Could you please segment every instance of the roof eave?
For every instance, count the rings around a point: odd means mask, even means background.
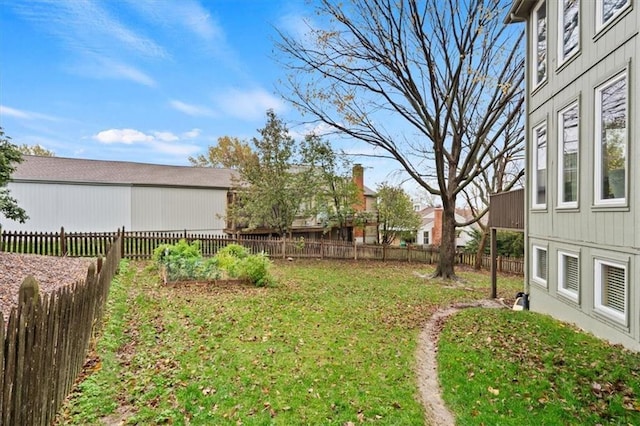
[[[537,0],[514,0],[512,5],[504,21],[505,24],[524,22],[527,20],[531,9],[533,7]]]

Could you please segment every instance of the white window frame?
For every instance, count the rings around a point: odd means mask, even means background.
[[[562,66],[566,62],[567,62],[572,58],[577,55],[581,48],[581,8],[580,6],[581,0],[573,0],[578,2],[578,11],[577,15],[578,19],[578,27],[577,25],[578,37],[577,44],[574,49],[573,49],[565,55],[564,48],[564,13],[565,9],[564,7],[566,2],[572,0],[558,0],[558,29],[557,33],[558,47],[558,67]]]
[[[558,293],[576,302],[580,301],[579,300],[579,294],[581,285],[580,262],[580,258],[578,254],[562,250],[558,250],[558,263],[557,272],[558,276],[557,283],[557,289]],[[565,278],[566,258],[569,257],[576,259],[578,263],[578,291],[574,292],[573,290],[567,288],[565,284]]]
[[[548,249],[540,245],[533,244],[532,247],[532,263],[531,261],[532,269],[531,274],[533,281],[547,288],[547,283],[549,271],[549,264]],[[544,252],[546,256],[546,260],[547,264],[546,267],[546,271],[547,277],[542,277],[537,274],[538,270],[539,255],[537,254],[540,252]]]
[[[532,44],[531,51],[532,55],[531,62],[534,65],[531,67],[532,73],[532,81],[533,83],[532,88],[533,90],[545,83],[548,77],[549,49],[549,41],[548,14],[546,6],[546,0],[540,0],[533,10],[531,19],[532,23],[532,38],[531,36]],[[545,9],[545,33],[546,53],[544,63],[545,61],[545,72],[542,79],[538,80],[538,23],[537,16],[538,12],[543,6]]]
[[[423,244],[426,245],[430,245],[431,233],[430,231],[423,231]]]
[[[578,99],[576,100],[558,112],[558,139],[558,157],[557,161],[558,167],[558,207],[563,208],[577,208],[578,204],[580,188],[580,132],[581,128],[580,123],[580,111]],[[577,128],[578,136],[578,142],[576,164],[577,172],[576,201],[564,201],[565,192],[564,183],[564,121],[564,114],[573,108],[577,108],[577,116],[578,124]]]
[[[532,209],[537,209],[539,210],[546,209],[548,196],[548,152],[549,152],[548,148],[549,138],[547,124],[546,120],[532,128],[532,145],[531,150],[532,166],[531,183],[532,181],[531,202]],[[538,131],[544,127],[546,136],[545,147],[545,162],[544,166],[545,174],[545,180],[544,184],[545,192],[544,202],[539,204],[537,198],[538,192],[538,178],[537,173],[539,164],[538,163]]]
[[[628,264],[625,262],[615,261],[599,258],[594,258],[594,310],[599,313],[623,325],[628,325],[629,299],[629,275]],[[603,284],[602,279],[603,267],[604,265],[623,269],[625,274],[624,291],[624,314],[603,304],[602,297]]]
[[[599,86],[595,90],[595,120],[594,141],[595,145],[594,150],[594,206],[625,206],[627,202],[629,187],[628,183],[629,167],[629,74],[626,69]],[[602,198],[603,183],[602,162],[602,109],[601,100],[603,91],[623,79],[626,79],[625,98],[625,123],[626,121],[624,144],[625,142],[625,158],[623,182],[624,184],[624,193],[623,197],[615,198]]]
[[[596,32],[599,32],[606,27],[631,6],[631,0],[627,0],[623,6],[619,9],[606,21],[604,21],[603,10],[603,0],[595,0],[595,4],[596,12],[595,10],[596,20]]]

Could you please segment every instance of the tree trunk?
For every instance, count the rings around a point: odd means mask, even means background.
[[[481,227],[482,233],[481,239],[478,244],[474,266],[474,269],[480,270],[482,266],[482,262],[484,255],[487,242],[487,239],[489,235],[489,230],[488,226],[486,227]]]
[[[437,268],[433,275],[435,277],[439,277],[447,279],[456,279],[454,268],[455,263],[456,247],[455,222],[455,199],[454,202],[443,203],[442,230],[439,261]]]

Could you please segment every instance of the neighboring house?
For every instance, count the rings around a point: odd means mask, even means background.
[[[23,224],[5,219],[1,222],[3,229],[51,232],[60,230],[61,225],[69,232],[111,232],[123,227],[129,231],[180,230],[186,229],[204,233],[223,234],[228,189],[231,185],[232,170],[224,169],[158,165],[118,161],[108,161],[35,156],[25,155],[12,176],[12,181],[8,184],[11,194],[31,218]]]
[[[427,207],[417,211],[422,219],[421,225],[417,232],[416,240],[416,244],[426,246],[441,246],[442,224],[442,217],[443,211],[442,207]],[[476,225],[468,225],[468,226],[456,228],[456,247],[464,247],[472,238],[470,232],[474,229]],[[463,215],[464,211],[456,211],[455,216],[456,222],[463,223],[468,221],[469,217]]]
[[[530,309],[571,322],[598,335],[636,350],[640,349],[640,150],[632,123],[640,122],[638,61],[640,57],[640,2],[631,0],[515,0],[506,22],[526,22],[527,38],[526,210],[527,267],[524,288],[530,295]]]
[[[357,205],[353,206],[356,212],[365,212],[368,219],[367,224],[363,227],[354,225],[353,217],[346,225],[346,236],[348,241],[355,241],[359,243],[373,244],[377,242],[377,208],[376,193],[364,185],[364,170],[363,166],[359,164],[355,164],[352,172],[354,181],[360,192],[360,196]],[[320,217],[304,217],[301,215],[294,220],[291,233],[293,238],[301,238],[314,240],[323,238],[337,240],[342,238],[340,230],[336,228],[329,230],[325,227],[326,218]],[[261,228],[244,231],[231,220],[226,225],[225,232],[231,234],[254,235],[268,235],[273,233],[273,229]],[[229,203],[233,203],[233,197],[231,195]]]
[[[62,226],[69,232],[111,232],[123,227],[129,231],[175,231],[186,230],[206,234],[234,233],[225,220],[227,205],[231,193],[233,170],[227,169],[201,167],[160,165],[118,161],[110,161],[24,155],[8,185],[12,197],[16,198],[20,207],[24,208],[30,218],[23,224],[5,218],[1,223],[4,230],[54,232]],[[293,235],[308,238],[320,238],[324,230],[320,221],[301,218],[294,223]],[[363,207],[375,217],[375,193],[364,186],[362,173],[356,182],[362,187]],[[374,243],[378,232],[375,223],[366,228],[366,232],[355,237]],[[351,228],[349,236],[353,237],[354,232]]]

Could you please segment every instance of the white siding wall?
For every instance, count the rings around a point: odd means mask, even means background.
[[[10,182],[8,186],[12,196],[18,201],[19,206],[25,209],[30,218],[26,223],[22,224],[4,218],[0,219],[3,230],[16,230],[50,232],[59,231],[62,225],[67,232],[108,232],[115,231],[123,226],[130,228],[131,187],[125,186],[111,186]]]
[[[557,26],[558,9],[557,2],[547,0],[548,32],[548,81],[528,97],[527,166],[527,252],[530,257],[533,245],[547,248],[547,286],[541,286],[532,279],[532,263],[530,258],[526,275],[529,286],[532,310],[551,314],[560,319],[577,323],[581,327],[609,340],[621,343],[636,350],[640,349],[640,267],[640,155],[636,128],[640,115],[637,102],[640,97],[638,66],[640,48],[638,36],[639,4],[635,1],[608,29],[595,34],[595,1],[580,1],[581,49],[579,55],[557,68],[556,42],[559,36]],[[595,115],[595,89],[626,68],[627,73],[628,96],[627,125],[629,149],[627,184],[629,188],[627,205],[620,207],[595,207],[594,187],[595,147],[597,140],[594,124],[600,118]],[[580,117],[579,186],[577,208],[563,209],[558,207],[558,112],[577,99]],[[594,263],[598,259],[614,261],[627,266],[627,324],[620,324],[598,313],[594,307],[596,299],[596,278],[594,274]],[[545,120],[547,124],[547,197],[546,210],[531,211],[532,128]],[[578,298],[574,300],[564,297],[557,289],[561,271],[558,266],[558,251],[565,251],[578,255],[580,272]],[[531,37],[532,25],[528,22],[528,36]]]
[[[227,191],[222,189],[137,187],[136,187],[132,189],[131,221],[130,230],[181,230],[186,229],[217,234],[221,234],[225,226],[224,216],[226,212],[226,197]]]

